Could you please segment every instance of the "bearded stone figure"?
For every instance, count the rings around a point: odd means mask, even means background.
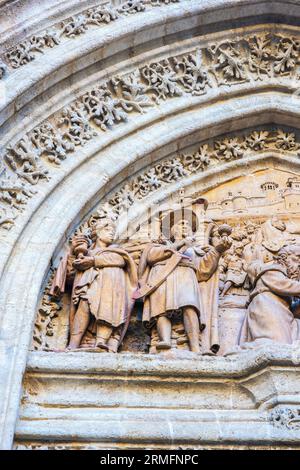
[[[292,301],[296,298],[300,298],[300,245],[290,245],[282,248],[279,252],[276,260],[272,261],[264,262],[260,260],[253,261],[248,267],[248,273],[253,289],[251,293],[247,312],[241,334],[240,343],[241,347],[254,347],[267,341],[274,341],[279,343],[290,344],[299,339],[299,321],[292,312],[291,307]]]
[[[92,319],[96,332],[95,347],[103,351],[109,351],[116,352],[122,342],[128,326],[133,305],[132,295],[137,286],[137,275],[135,263],[126,251],[113,244],[116,229],[112,221],[105,219],[97,222],[94,226],[91,235],[92,246],[88,247],[88,240],[82,236],[74,236],[72,243],[73,253],[77,256],[72,264],[75,275],[72,288],[72,300],[70,318],[70,341],[67,349],[72,350],[79,348]],[[67,263],[63,260],[58,270],[51,290],[64,292],[64,283],[68,275]]]
[[[159,339],[156,350],[166,350],[171,348],[171,340],[172,318],[178,314],[182,314],[184,326],[189,342],[190,350],[197,353],[201,352],[199,342],[201,325],[205,327],[201,315],[202,310],[200,294],[199,282],[207,281],[217,270],[221,254],[229,248],[231,243],[228,237],[219,240],[215,247],[211,246],[205,253],[197,244],[193,236],[193,230],[188,220],[181,220],[171,228],[172,241],[164,245],[160,243],[150,243],[143,252],[139,267],[139,275],[140,289],[134,298],[144,298],[143,321],[150,327],[156,325]]]

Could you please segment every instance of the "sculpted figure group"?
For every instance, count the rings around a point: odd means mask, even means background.
[[[117,352],[123,342],[135,302],[143,306],[142,320],[145,326],[157,333],[156,352],[169,350],[172,346],[172,326],[178,321],[182,322],[190,351],[195,353],[214,354],[219,350],[218,319],[218,301],[236,289],[248,289],[247,310],[238,340],[240,348],[254,347],[266,341],[273,341],[281,343],[292,343],[300,338],[300,325],[297,317],[300,313],[300,246],[295,238],[286,235],[284,226],[276,220],[266,222],[258,236],[251,222],[231,236],[231,230],[228,225],[214,226],[209,246],[199,246],[189,221],[181,219],[171,227],[170,238],[148,243],[141,254],[138,266],[127,251],[114,243],[117,228],[110,219],[105,218],[97,221],[94,225],[89,239],[84,235],[73,236],[71,251],[62,260],[58,268],[52,285],[51,294],[55,296],[71,289],[70,326],[68,350],[76,350],[89,347],[101,351]]]

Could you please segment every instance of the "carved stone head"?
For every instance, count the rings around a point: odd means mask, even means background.
[[[296,279],[300,280],[300,245],[289,245],[282,248],[278,253],[277,260],[280,264],[286,268],[287,273],[288,277],[292,279]]]
[[[243,243],[236,243],[234,247],[234,251],[235,255],[239,256],[237,257],[242,257],[243,253],[244,247]]]
[[[114,241],[116,234],[116,226],[114,222],[112,220],[108,219],[102,219],[94,223],[94,225],[91,234],[91,238],[94,243],[97,239],[98,239],[104,242],[105,244],[110,245]]]
[[[256,225],[252,222],[251,221],[247,221],[245,225],[245,228],[248,235],[250,235],[254,234],[256,229]]]

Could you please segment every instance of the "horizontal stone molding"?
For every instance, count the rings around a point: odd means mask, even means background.
[[[170,358],[170,354],[148,355],[128,353],[114,354],[107,354],[83,352],[53,353],[39,351],[29,352],[27,366],[27,373],[32,375],[49,374],[58,377],[62,374],[93,376],[110,376],[116,379],[124,377],[133,376],[132,380],[138,380],[144,377],[165,378],[172,382],[176,382],[181,379],[214,378],[241,379],[247,377],[264,369],[268,366],[300,366],[300,352],[297,345],[273,345],[269,347],[259,348],[252,351],[247,351],[223,357],[198,356],[194,353],[182,352],[182,358],[174,356]]]
[[[235,444],[253,446],[275,444],[295,445],[300,436],[298,429],[294,427],[287,433],[286,425],[296,416],[299,406],[298,367],[300,359],[298,348],[278,346],[224,358],[199,357],[193,353],[185,353],[181,359],[151,355],[84,353],[30,353],[24,384],[24,391],[16,433],[16,441],[28,445],[32,442],[41,444],[50,439],[58,444],[70,445],[75,431],[78,443],[87,442],[112,447],[121,442],[126,448],[136,445],[158,446],[162,444],[195,446],[216,444],[220,440],[225,447]],[[262,406],[272,398],[277,402],[270,407]],[[149,424],[141,430],[141,421]],[[283,414],[287,406],[292,411]]]

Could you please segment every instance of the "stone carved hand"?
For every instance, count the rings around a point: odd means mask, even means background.
[[[76,259],[73,263],[73,267],[78,270],[80,271],[84,271],[92,267],[94,267],[95,263],[95,259],[92,257],[82,257],[84,258]]]
[[[217,251],[221,254],[228,250],[231,247],[232,243],[232,239],[226,236],[223,236],[223,237],[217,240],[215,245],[214,246]]]
[[[83,235],[77,235],[73,237],[72,242],[72,247],[75,248],[79,245],[85,242],[87,242],[87,240],[85,236]]]

